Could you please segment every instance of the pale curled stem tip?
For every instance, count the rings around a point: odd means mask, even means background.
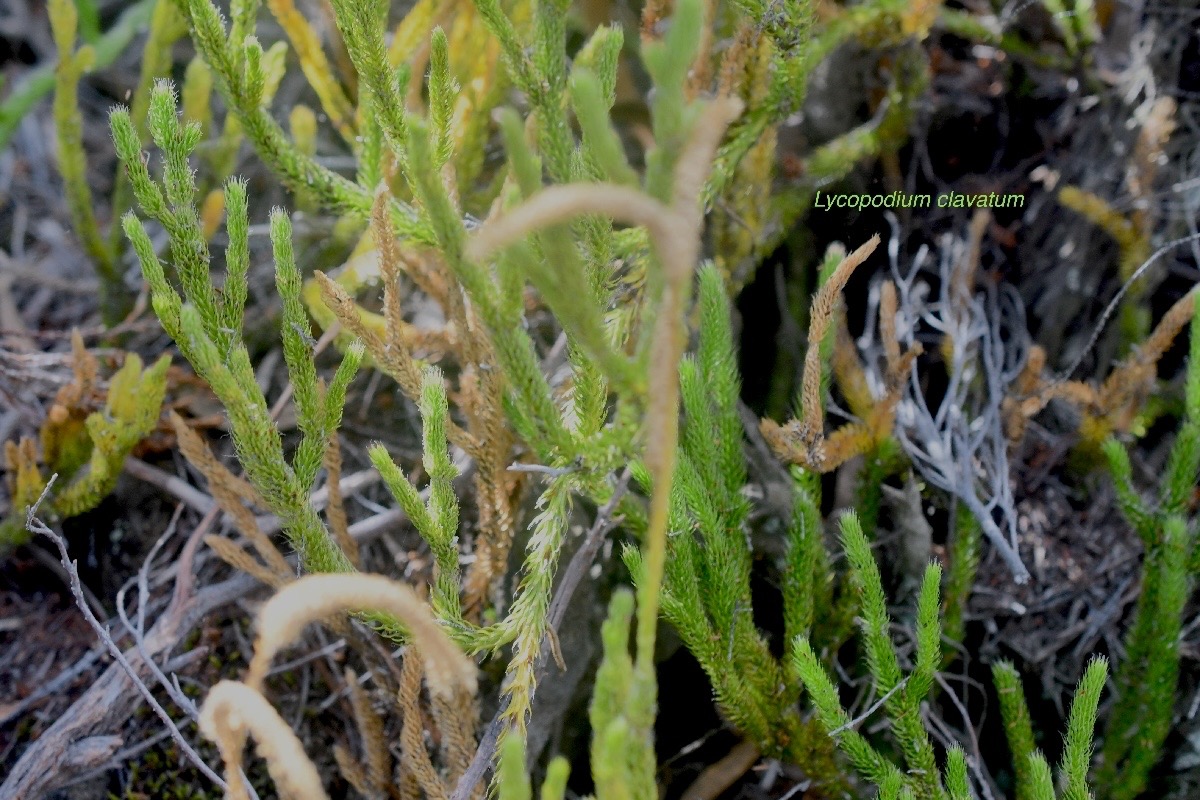
[[[450,698],[458,689],[474,695],[477,681],[475,666],[454,644],[439,626],[429,608],[410,587],[378,575],[362,574],[321,574],[302,577],[276,593],[260,610],[257,622],[259,634],[246,682],[253,687],[259,687],[275,654],[295,640],[307,624],[339,612],[356,611],[362,612],[375,611],[392,614],[409,629],[426,664],[430,692]]]
[[[672,200],[672,204],[677,210],[684,211],[697,203],[717,150],[729,125],[743,112],[744,104],[739,97],[731,95],[721,95],[706,104],[695,124],[692,135],[677,165]]]
[[[484,224],[468,243],[466,256],[473,261],[482,261],[498,250],[539,229],[566,222],[580,215],[592,213],[606,215],[621,223],[646,226],[657,239],[669,234],[675,218],[670,209],[637,189],[608,183],[574,183],[546,188],[518,207]]]
[[[259,753],[266,760],[271,777],[280,788],[298,800],[328,800],[320,776],[295,734],[261,693],[240,682],[223,680],[211,688],[200,711],[199,726],[205,737],[217,743],[227,764],[229,790],[232,797],[245,796],[236,770],[241,764],[241,754],[247,733],[255,739]]]

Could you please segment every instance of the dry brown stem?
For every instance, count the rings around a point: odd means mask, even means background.
[[[425,745],[424,738],[424,714],[419,701],[422,676],[421,662],[410,655],[405,657],[398,699],[403,715],[401,738],[402,755],[401,760],[402,770],[412,777],[429,800],[447,800],[448,790],[434,766]]]
[[[1100,387],[1095,411],[1096,415],[1107,419],[1120,430],[1126,430],[1150,390],[1155,379],[1158,362],[1190,321],[1194,312],[1196,288],[1176,301],[1159,322],[1144,343],[1137,347],[1132,355],[1112,371]]]
[[[507,564],[515,527],[512,493],[514,482],[504,469],[511,459],[512,435],[507,426],[503,403],[505,384],[489,339],[474,310],[463,301],[461,291],[448,289],[444,273],[422,261],[407,257],[397,242],[390,214],[390,193],[383,183],[377,191],[371,219],[372,230],[378,249],[380,274],[383,281],[385,332],[382,339],[355,319],[359,308],[329,280],[318,276],[325,301],[342,322],[361,336],[375,360],[398,382],[405,394],[415,401],[420,400],[421,369],[411,355],[412,339],[401,317],[399,278],[403,268],[420,287],[439,302],[448,321],[446,341],[455,348],[461,371],[457,403],[466,419],[466,431],[449,417],[445,422],[450,442],[463,448],[476,462],[474,481],[479,518],[474,557],[463,581],[463,602],[468,618],[477,618],[484,608],[488,594]]]
[[[806,430],[804,438],[811,438],[815,444],[823,434],[824,424],[824,404],[821,397],[821,345],[832,321],[836,305],[846,284],[856,268],[872,254],[881,240],[877,233],[863,245],[843,258],[813,299],[810,310],[810,324],[804,363],[802,382],[803,423]]]
[[[238,545],[223,536],[215,535],[204,536],[204,541],[221,560],[238,570],[246,573],[262,583],[276,589],[281,587],[290,580],[290,576],[280,574],[264,566]]]
[[[342,461],[339,437],[335,431],[330,435],[324,460],[327,473],[328,501],[326,516],[335,541],[353,564],[359,566],[359,553],[357,544],[349,533],[349,525],[340,488]]]
[[[822,374],[821,344],[835,319],[841,293],[854,270],[866,260],[879,244],[880,237],[876,235],[853,252],[843,257],[812,301],[807,346],[805,354],[801,392],[802,420],[791,420],[784,427],[769,419],[763,419],[760,428],[764,438],[776,453],[793,463],[803,464],[819,471],[828,471],[853,456],[859,450],[865,429],[861,426],[849,427],[826,440],[824,433],[824,404],[821,396]],[[842,371],[854,382],[856,373],[847,363],[849,356],[844,348],[839,358],[835,347],[834,361],[841,361]],[[861,375],[861,364],[856,372]]]
[[[896,322],[896,317],[898,309],[896,287],[892,281],[888,280],[881,285],[879,316],[880,330],[880,336],[884,349],[889,382],[896,383],[897,379],[905,374],[907,370],[902,370],[900,345],[897,337]]]
[[[982,240],[991,219],[990,211],[979,208],[972,217],[968,231],[967,248],[961,261],[954,265],[952,276],[952,298],[959,313],[966,313],[966,307],[974,293],[982,250]]]
[[[200,436],[173,410],[169,416],[181,450],[188,461],[204,475],[209,484],[209,489],[218,506],[233,519],[235,526],[250,542],[271,573],[282,580],[290,578],[292,571],[286,560],[260,526],[255,516],[245,504],[245,499],[262,506],[257,492],[243,479],[236,476],[217,459]],[[233,564],[226,556],[230,556],[241,563],[245,560],[228,548],[221,548],[216,550],[226,562]],[[241,549],[234,546],[237,552],[248,558]],[[273,586],[279,581],[267,581]],[[261,580],[262,576],[251,572]]]
[[[1085,438],[1097,443],[1114,431],[1128,430],[1152,387],[1159,361],[1190,322],[1194,309],[1194,296],[1198,289],[1194,288],[1173,304],[1146,339],[1129,358],[1115,367],[1097,389],[1083,381],[1047,381],[1043,375],[1046,359],[1045,352],[1037,346],[1031,349],[1027,362],[1016,384],[1018,392],[1004,401],[1006,431],[1011,441],[1016,442],[1022,438],[1028,422],[1055,399],[1068,401],[1082,412],[1081,430]]]
[[[714,26],[711,24],[717,11],[717,0],[704,0],[704,18],[706,22],[701,29],[701,38],[698,50],[689,73],[686,89],[688,99],[693,100],[702,92],[707,90],[712,78],[713,66]],[[726,92],[719,95],[726,96]]]
[[[371,704],[369,696],[359,683],[358,678],[353,670],[347,669],[345,673],[345,681],[348,688],[355,722],[363,742],[366,759],[365,779],[375,795],[382,795],[386,790],[391,778],[392,760],[387,748],[382,719]]]
[[[919,343],[902,351],[896,330],[897,298],[895,286],[889,281],[882,284],[880,298],[880,331],[886,364],[883,397],[872,398],[866,379],[864,368],[847,329],[839,304],[841,293],[853,272],[877,248],[880,238],[877,234],[852,253],[844,255],[813,300],[810,312],[810,325],[801,387],[802,417],[781,425],[770,419],[760,420],[760,432],[773,451],[788,462],[821,472],[829,472],[852,458],[865,452],[891,434],[894,425],[896,408],[903,393],[905,382],[921,350]],[[822,396],[822,343],[834,323],[837,329],[831,360],[831,368],[841,390],[860,422],[848,423],[827,436],[824,432],[824,400]]]
[[[412,398],[420,396],[421,370],[407,347],[391,348],[369,327],[362,320],[359,309],[345,289],[320,270],[314,273],[323,301],[341,323],[361,340],[369,353],[383,371],[399,385],[404,394]]]
[[[734,96],[742,84],[752,54],[761,40],[761,33],[752,22],[747,20],[740,25],[731,45],[725,51],[721,60],[718,82],[718,95]]]
[[[663,20],[670,15],[672,5],[669,0],[650,0],[644,5],[641,17],[640,35],[643,44],[660,38],[660,26]]]
[[[169,414],[169,420],[175,433],[181,450],[189,462],[200,471],[211,484],[220,483],[241,500],[262,508],[267,507],[259,494],[248,481],[234,474],[215,457],[201,436],[176,412],[172,410]]]
[[[351,786],[356,792],[370,800],[377,800],[378,796],[369,782],[363,765],[359,763],[345,746],[340,744],[335,744],[333,750],[334,758],[340,774]]]
[[[860,417],[867,416],[874,404],[874,398],[871,393],[863,364],[846,322],[844,309],[839,309],[837,316],[837,333],[831,360],[832,375],[851,412]]]
[[[473,366],[460,377],[460,403],[473,439],[478,445],[472,453],[477,463],[474,479],[479,531],[475,546],[475,559],[468,569],[464,582],[463,603],[468,614],[476,618],[482,611],[489,591],[506,568],[515,530],[515,512],[513,505],[514,478],[507,470],[513,437],[505,422],[503,396],[505,389],[501,370],[487,367],[492,358],[489,351],[488,360],[478,368]]]
[[[1176,127],[1176,118],[1177,104],[1173,98],[1164,95],[1158,98],[1153,104],[1136,141],[1126,180],[1130,192],[1141,204],[1145,204],[1152,196],[1155,178],[1161,169],[1163,149]],[[1143,206],[1137,210],[1144,214],[1146,210]]]

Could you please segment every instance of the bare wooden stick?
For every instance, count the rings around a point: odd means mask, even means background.
[[[129,678],[133,686],[150,706],[163,723],[180,749],[202,774],[223,789],[228,789],[227,784],[195,751],[184,737],[168,713],[155,698],[130,661],[113,640],[105,626],[97,619],[84,595],[76,564],[70,557],[65,540],[36,517],[37,511],[58,476],[54,475],[50,479],[38,500],[27,512],[26,526],[30,532],[46,536],[54,543],[59,553],[61,564],[70,577],[69,585],[77,605],[88,623]],[[140,642],[135,648],[143,653],[142,664],[149,664],[148,658]]]
[[[761,758],[761,753],[755,744],[747,740],[743,740],[733,747],[730,752],[715,763],[705,768],[683,793],[683,800],[714,800],[726,791],[750,769]]]

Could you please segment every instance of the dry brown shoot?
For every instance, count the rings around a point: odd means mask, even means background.
[[[399,341],[399,332],[403,326],[402,311],[398,287],[399,275],[399,250],[390,214],[390,193],[385,185],[381,185],[377,191],[371,215],[371,229],[378,249],[380,273],[384,288],[384,312],[387,340],[386,345],[390,348],[399,347],[404,350],[403,343]]]
[[[824,471],[832,471],[856,456],[868,450],[873,440],[871,428],[865,423],[848,423],[835,430],[819,444],[817,452],[822,460],[818,462]]]
[[[403,321],[400,292],[401,273],[407,273],[416,285],[443,307],[452,323],[442,335],[451,346],[456,343],[455,319],[451,312],[450,292],[444,275],[429,266],[426,260],[405,252],[400,246],[390,214],[392,197],[386,183],[382,183],[377,189],[370,219],[372,237],[376,245],[379,262],[379,272],[384,290],[383,307],[388,347],[409,347],[412,336],[409,326]]]
[[[820,472],[828,472],[868,450],[891,434],[895,420],[895,411],[903,393],[905,381],[922,349],[918,343],[905,350],[901,349],[896,329],[897,297],[895,286],[889,281],[882,284],[880,298],[880,333],[884,349],[886,382],[881,398],[872,397],[863,365],[848,331],[839,304],[841,293],[853,272],[878,246],[880,238],[877,234],[852,253],[843,256],[813,300],[811,308],[808,344],[805,355],[801,392],[802,417],[781,425],[770,419],[763,419],[759,427],[765,439],[780,458]],[[832,324],[837,326],[831,361],[832,372],[851,409],[862,421],[846,424],[826,437],[824,431],[824,400],[822,396],[822,345]]]
[[[751,22],[745,21],[739,28],[731,44],[723,53],[720,65],[717,90],[719,95],[734,95],[742,84],[753,53],[761,41],[761,32]]]
[[[254,737],[259,755],[266,761],[269,772],[282,797],[298,800],[328,800],[318,772],[306,754],[299,740],[274,708],[259,692],[240,682],[224,680],[212,687],[200,711],[199,727],[204,736],[217,744],[226,766],[227,796],[232,800],[245,800],[248,796],[239,777],[246,735]]]
[[[72,380],[58,390],[40,431],[40,442],[43,460],[49,465],[58,464],[66,453],[82,438],[86,438],[85,422],[90,413],[100,404],[98,380],[98,367],[96,359],[86,348],[78,331],[73,329],[71,338],[72,346]]]
[[[1032,345],[1029,350],[1025,364],[1014,385],[1018,395],[1027,396],[1035,392],[1042,381],[1042,374],[1045,368],[1047,357],[1045,349],[1038,345]]]
[[[85,405],[98,388],[98,364],[94,356],[88,351],[78,330],[73,328],[71,337],[72,353],[72,381],[60,389],[56,395],[53,408],[58,407],[74,409]]]
[[[444,274],[421,260],[407,257],[398,244],[389,210],[391,197],[385,184],[377,190],[371,219],[372,233],[378,249],[380,275],[384,286],[384,334],[365,338],[368,349],[413,401],[420,399],[421,368],[410,354],[413,342],[404,331],[398,286],[401,272],[407,272],[420,287],[440,303],[447,320],[445,341],[454,348],[461,370],[457,403],[466,419],[466,431],[450,418],[446,422],[449,440],[466,451],[477,463],[474,479],[479,516],[474,558],[464,579],[463,602],[469,618],[477,617],[507,562],[515,526],[511,495],[513,483],[505,468],[511,460],[512,435],[507,426],[503,403],[505,387],[502,370],[498,369],[487,333],[459,291],[450,291]],[[359,310],[347,296],[321,280],[322,294],[340,320]]]
[[[37,449],[33,440],[23,436],[19,443],[9,440],[5,442],[6,469],[9,486],[11,502],[14,508],[22,508],[30,506],[35,502],[44,484],[38,465]]]
[[[896,285],[888,279],[881,287],[879,321],[881,339],[885,354],[886,372],[885,397],[882,404],[889,408],[889,415],[893,412],[903,392],[904,385],[914,367],[917,358],[924,352],[923,347],[919,342],[913,342],[903,351],[899,340],[896,320],[899,312]],[[881,432],[882,436],[890,431],[891,425],[889,420],[888,431]]]
[[[1043,380],[1042,374],[1046,364],[1046,351],[1038,345],[1031,345],[1020,373],[1013,384],[1013,394],[1004,398],[1001,404],[1006,436],[1011,445],[1015,445],[1023,439],[1029,420],[1043,409],[1049,401],[1035,395]]]
[[[901,350],[896,331],[896,317],[898,309],[896,288],[894,283],[888,279],[881,287],[879,315],[880,337],[884,347],[889,382],[895,383],[906,374],[907,369],[902,369],[901,358]]]
[[[463,410],[473,439],[479,443],[472,453],[478,466],[474,477],[479,533],[475,546],[475,559],[470,566],[464,580],[463,602],[467,613],[476,618],[482,610],[489,591],[498,577],[504,573],[511,548],[515,527],[515,513],[512,499],[513,479],[507,468],[513,438],[505,423],[503,404],[504,385],[498,369],[477,369],[472,367],[460,377],[460,406]]]
[[[709,25],[703,25],[701,33],[701,37],[697,54],[693,61],[686,86],[687,98],[692,101],[702,92],[708,89],[713,74],[713,50],[715,35],[713,27]],[[710,21],[715,18],[717,4],[716,0],[704,0],[704,13],[705,19]]]
[[[1127,360],[1113,370],[1100,387],[1096,415],[1105,418],[1116,430],[1126,430],[1152,387],[1159,361],[1191,319],[1194,312],[1195,288],[1174,303],[1148,337]]]
[[[436,694],[431,697],[432,715],[441,735],[440,750],[447,777],[447,785],[454,786],[469,767],[476,750],[475,732],[477,727],[479,712],[477,698],[460,690],[455,697],[448,698]],[[482,786],[477,795],[482,798]]]
[[[401,800],[424,800],[425,795],[413,772],[402,765],[396,769],[396,781]]]
[[[965,313],[965,306],[973,296],[982,252],[982,241],[991,219],[991,213],[985,209],[978,209],[973,216],[968,229],[967,248],[962,258],[954,267],[951,278],[952,282],[952,297],[957,309],[961,309],[960,313]]]
[[[324,463],[327,473],[328,503],[326,509],[326,515],[332,534],[340,547],[354,565],[359,566],[359,555],[357,543],[349,532],[349,526],[340,485],[342,469],[342,459],[339,439],[336,432],[330,435],[325,454]]]
[[[358,762],[346,747],[340,744],[335,744],[333,750],[334,758],[340,774],[351,786],[357,793],[371,800],[376,800],[379,796],[368,780],[364,766]]]
[[[420,704],[420,691],[422,676],[421,662],[410,655],[404,658],[398,700],[403,716],[401,739],[401,767],[403,772],[414,780],[429,800],[447,800],[449,793],[447,786],[433,765],[424,740],[424,714]]]
[[[805,355],[801,390],[802,420],[792,420],[783,427],[769,419],[763,419],[760,426],[763,436],[777,454],[793,463],[804,464],[820,471],[827,471],[851,457],[863,438],[858,433],[849,430],[827,441],[824,435],[824,403],[821,395],[822,375],[821,345],[835,319],[841,293],[854,270],[867,259],[879,244],[880,237],[876,235],[852,253],[844,256],[814,298],[811,305],[808,344]],[[848,379],[854,382],[854,370],[849,368],[844,348],[841,355],[842,368]]]
[[[200,435],[176,412],[172,410],[168,416],[181,450],[188,461],[203,474],[210,484],[219,483],[243,501],[262,508],[267,507],[259,494],[248,481],[236,475],[221,463],[213,454]]]
[[[839,309],[837,316],[837,333],[831,360],[831,371],[838,388],[852,413],[863,419],[867,416],[874,404],[874,398],[870,390],[863,364],[848,327],[843,309]]]
[[[642,9],[640,35],[643,44],[660,38],[660,26],[663,20],[670,15],[672,5],[669,0],[649,0]]]
[[[504,373],[497,363],[491,340],[474,307],[466,305],[460,292],[447,292],[444,297],[443,308],[452,325],[458,331],[459,359],[463,367],[459,380],[457,403],[465,418],[471,441],[463,447],[477,463],[473,480],[478,514],[478,533],[474,548],[474,559],[468,568],[463,583],[464,610],[469,619],[477,620],[485,607],[489,592],[498,587],[498,579],[506,569],[516,525],[513,495],[517,484],[513,475],[507,471],[514,439],[508,424],[504,407],[505,383]]]
[[[302,577],[275,594],[260,610],[257,621],[258,637],[246,681],[253,688],[261,687],[271,662],[278,651],[295,641],[306,625],[341,612],[381,612],[393,615],[406,625],[428,667],[430,693],[451,697],[461,688],[474,696],[476,685],[476,669],[474,664],[459,650],[438,625],[426,603],[409,587],[379,575],[361,574],[352,575],[315,574]]]
[[[252,545],[274,579],[268,580],[255,569],[246,569],[248,573],[272,586],[280,585],[292,576],[293,570],[270,538],[260,529],[256,517],[244,502],[248,500],[259,505],[263,504],[258,494],[245,480],[235,475],[216,458],[201,437],[176,412],[171,412],[170,419],[182,452],[187,460],[203,474],[209,485],[209,489],[218,506],[231,517],[236,528]],[[214,549],[222,559],[235,566],[254,561],[237,546],[230,543],[229,547],[214,546]]]
[[[804,438],[811,439],[814,443],[822,437],[824,426],[824,404],[821,395],[821,345],[832,321],[836,305],[846,284],[856,268],[872,254],[881,240],[877,233],[863,245],[843,258],[813,299],[810,310],[810,323],[802,379],[802,393]]]
[[[286,584],[292,577],[287,574],[281,574],[264,566],[237,544],[222,536],[210,534],[204,537],[204,541],[222,561],[234,568],[248,574],[260,582],[277,589]]]
[[[1177,105],[1174,99],[1165,95],[1155,100],[1136,141],[1126,178],[1126,183],[1131,194],[1143,204],[1152,196],[1155,179],[1161,169],[1163,149],[1176,127],[1176,118]]]
[[[354,333],[380,368],[399,385],[404,394],[410,397],[420,397],[421,370],[407,347],[395,348],[389,347],[376,331],[367,325],[362,318],[361,311],[345,289],[324,273],[318,270],[315,274],[323,301],[341,324]]]
[[[381,370],[395,381],[405,396],[415,401],[421,397],[422,367],[412,355],[411,343],[396,334],[389,320],[386,342],[376,330],[364,322],[361,310],[344,288],[323,272],[317,271],[314,275],[324,303],[341,323],[358,338]],[[452,420],[447,419],[447,434],[451,441],[470,452],[474,450],[473,438]],[[385,308],[388,301],[385,288]]]
[[[1172,345],[1178,336],[1191,320],[1194,313],[1196,288],[1193,289],[1176,301],[1163,317],[1147,339],[1139,348],[1134,360],[1141,363],[1153,366],[1157,363]]]
[[[1080,431],[1085,441],[1097,445],[1114,432],[1129,430],[1152,387],[1158,363],[1191,320],[1197,289],[1193,289],[1173,304],[1148,337],[1131,356],[1114,368],[1098,388],[1082,381],[1047,381],[1043,375],[1046,359],[1045,351],[1037,347],[1031,349],[1026,365],[1016,385],[1018,393],[1004,402],[1006,428],[1011,442],[1021,441],[1028,422],[1055,399],[1066,400],[1082,412]]]
[[[365,756],[365,777],[367,785],[371,788],[369,795],[381,796],[385,793],[390,782],[392,766],[392,759],[387,747],[382,720],[371,704],[369,696],[359,683],[358,678],[353,670],[347,669],[345,673],[345,681],[348,688],[355,722],[362,739]]]

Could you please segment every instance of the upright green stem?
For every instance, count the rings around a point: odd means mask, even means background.
[[[20,85],[16,86],[0,106],[0,150],[5,149],[21,121],[37,102],[54,89],[57,65],[49,64],[30,73]],[[157,0],[141,0],[127,8],[110,28],[93,43],[95,58],[93,68],[100,69],[110,66],[115,59],[124,52],[135,35],[149,20]]]

